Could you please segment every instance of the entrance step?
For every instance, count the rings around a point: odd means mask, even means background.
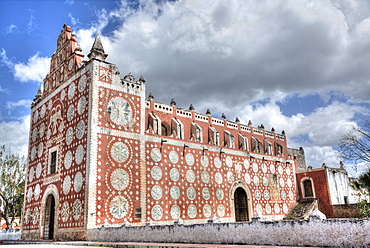
[[[294,205],[292,209],[288,212],[284,218],[284,220],[303,220],[308,219],[311,213],[316,209],[318,209],[318,198],[306,198],[302,199],[298,199],[297,203]]]

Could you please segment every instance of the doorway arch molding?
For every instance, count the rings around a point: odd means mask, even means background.
[[[252,215],[252,211],[251,194],[249,189],[245,182],[241,181],[237,181],[233,183],[233,184],[230,191],[230,205],[232,221],[235,222],[236,222],[235,202],[235,193],[238,188],[242,188],[245,191],[247,199],[247,208],[248,220],[246,221],[251,221]]]
[[[46,188],[41,201],[41,211],[40,209],[41,216],[40,214],[41,217],[39,225],[40,225],[40,236],[43,240],[44,236],[45,224],[45,218],[47,199],[49,195],[52,195],[54,197],[55,205],[55,216],[57,220],[58,212],[59,200],[59,196],[57,187],[53,184],[51,184]],[[54,221],[54,236],[55,236],[57,228],[57,221]]]

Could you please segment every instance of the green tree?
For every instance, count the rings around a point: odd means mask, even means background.
[[[7,149],[4,144],[0,148],[0,216],[5,220],[7,227],[12,227],[15,219],[15,217],[20,217],[23,205],[24,198],[25,182],[25,177],[26,161],[24,157],[20,157],[11,153],[10,149]]]

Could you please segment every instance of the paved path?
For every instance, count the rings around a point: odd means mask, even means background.
[[[258,245],[240,245],[218,244],[199,244],[177,243],[158,243],[124,242],[100,242],[78,241],[70,241],[66,242],[56,241],[3,241],[0,247],[15,248],[44,248],[48,247],[63,248],[72,247],[76,248],[80,248],[88,246],[93,247],[115,247],[119,248],[123,247],[132,248],[274,248],[272,247],[281,248],[300,248],[303,246],[280,246]]]

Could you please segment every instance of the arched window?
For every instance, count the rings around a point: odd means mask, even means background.
[[[171,129],[168,123],[164,122],[162,122],[161,125],[161,135],[166,136],[170,136],[171,134]]]
[[[307,197],[314,197],[312,183],[313,182],[309,179],[307,179],[303,181],[304,195],[305,199]]]

